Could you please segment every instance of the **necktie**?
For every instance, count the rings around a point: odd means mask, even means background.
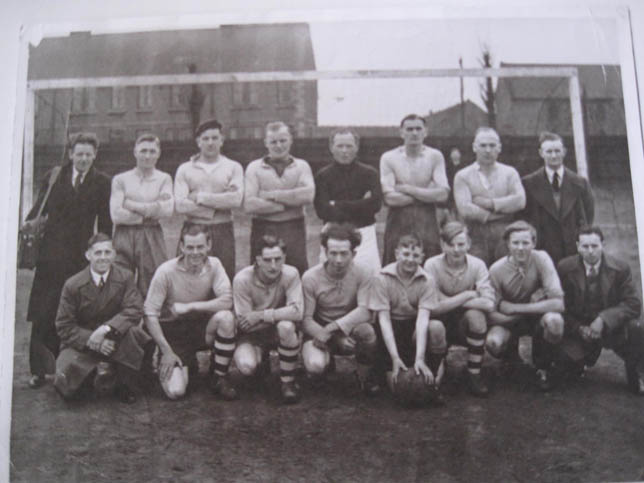
[[[559,176],[557,172],[555,172],[553,176],[552,186],[554,191],[557,192],[560,190],[560,185]]]
[[[74,180],[73,187],[75,191],[78,191],[78,189],[81,183],[81,178],[82,176],[80,172],[78,172]]]
[[[98,288],[100,290],[102,290],[105,284],[104,278],[101,276],[99,281]]]
[[[588,272],[588,278],[593,278],[597,277],[597,271],[595,267],[596,266],[591,266]]]

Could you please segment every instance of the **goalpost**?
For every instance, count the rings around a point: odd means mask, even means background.
[[[574,144],[578,174],[586,178],[588,174],[579,79],[577,67],[526,67],[512,67],[461,69],[378,70],[322,71],[296,71],[233,73],[193,73],[160,75],[31,80],[27,82],[25,122],[23,145],[22,208],[21,221],[25,217],[33,202],[34,159],[35,96],[37,91],[48,89],[64,89],[88,87],[142,86],[157,85],[204,84],[247,82],[306,81],[353,79],[418,78],[439,77],[564,77],[569,79],[569,94]]]

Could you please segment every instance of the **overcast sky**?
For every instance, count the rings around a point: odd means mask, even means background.
[[[501,62],[528,63],[619,64],[618,33],[615,20],[599,19],[592,20],[570,19],[453,19],[443,20],[343,22],[311,23],[311,29],[317,69],[326,70],[450,68],[457,68],[459,56],[463,58],[464,68],[478,68],[483,44],[490,48],[495,67]],[[460,96],[459,78],[435,78],[431,79],[319,81],[319,124],[378,125],[395,125],[406,113],[415,112],[422,114],[443,109],[459,102]],[[478,78],[465,79],[465,97],[481,105]]]

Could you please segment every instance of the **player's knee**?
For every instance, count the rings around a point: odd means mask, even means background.
[[[430,320],[428,326],[428,330],[430,345],[433,347],[439,347],[446,346],[446,332],[444,324],[438,320]]]
[[[218,312],[214,314],[209,323],[213,323],[216,328],[216,332],[222,336],[227,337],[233,337],[235,333],[235,320],[234,316],[232,312],[227,310],[223,310]]]
[[[308,373],[318,375],[324,372],[330,360],[331,355],[327,352],[319,349],[313,345],[312,341],[307,341],[304,345],[302,351],[302,358],[305,369]]]
[[[375,346],[377,341],[376,333],[374,328],[371,324],[367,323],[363,323],[358,325],[353,329],[351,333],[351,337],[356,341],[358,345],[363,346]]]
[[[487,328],[487,323],[485,314],[481,310],[471,309],[465,312],[465,316],[466,318],[469,331],[477,334],[481,334],[486,332]]]
[[[284,321],[279,321],[276,325],[277,330],[280,341],[286,341],[291,340],[297,337],[297,330],[295,325],[292,321],[288,321],[282,320]]]
[[[544,331],[544,339],[551,343],[557,343],[561,341],[564,333],[564,320],[560,313],[548,312],[542,318],[542,324]]]

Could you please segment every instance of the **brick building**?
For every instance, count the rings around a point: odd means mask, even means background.
[[[290,82],[255,82],[220,84],[95,87],[38,91],[36,97],[35,146],[62,143],[69,110],[69,133],[87,129],[96,132],[103,143],[131,143],[141,131],[155,131],[165,141],[189,141],[195,125],[202,119],[216,117],[223,123],[230,139],[261,139],[265,122],[278,119],[288,122],[296,136],[310,136],[317,122],[317,83],[313,81]],[[30,47],[28,80],[152,75],[171,74],[315,70],[315,62],[308,24],[273,24],[269,25],[226,25],[211,29],[96,35],[86,32],[73,33],[66,37],[43,39],[39,45]]]

